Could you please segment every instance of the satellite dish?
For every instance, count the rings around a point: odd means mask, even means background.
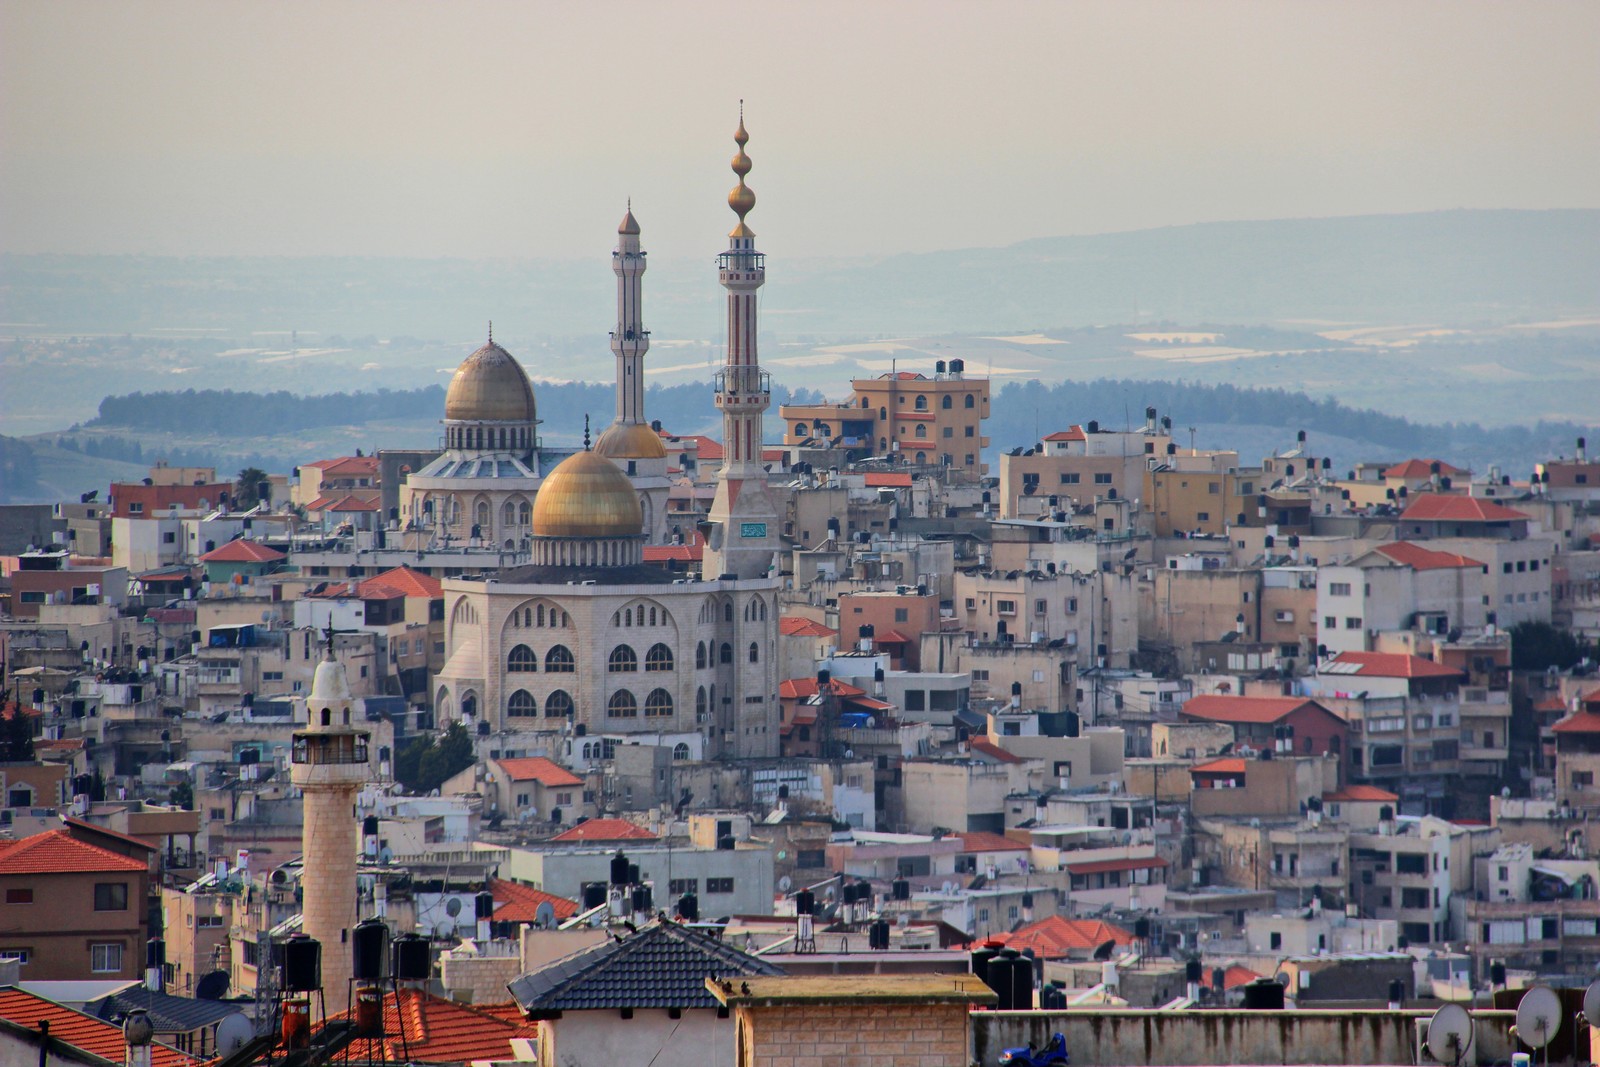
[[[787,893],[792,888],[793,882],[790,876],[785,875],[778,880],[778,889],[782,892]]]
[[[446,902],[445,909],[448,915],[453,918],[459,916],[462,906],[459,898],[452,897]]]
[[[541,901],[536,908],[534,924],[540,928],[550,928],[556,925],[556,918],[553,907],[549,901]]]
[[[1428,1023],[1426,1035],[1426,1044],[1429,1055],[1444,1064],[1457,1067],[1463,1062],[1472,1043],[1473,1031],[1471,1017],[1465,1008],[1456,1003],[1446,1003],[1437,1010]]]
[[[1600,980],[1591,983],[1585,992],[1582,1002],[1582,1011],[1584,1019],[1592,1027],[1600,1027]]]
[[[1274,981],[1281,986],[1287,989],[1290,985],[1292,980],[1289,974],[1284,971],[1280,971],[1274,976]]]
[[[224,1017],[218,1024],[215,1033],[215,1053],[220,1056],[226,1056],[240,1049],[255,1037],[254,1028],[249,1018],[240,1012]]]
[[[229,972],[218,970],[207,973],[196,982],[194,995],[197,1000],[221,1000],[228,990],[230,983]]]
[[[1515,1030],[1517,1038],[1523,1045],[1535,1050],[1545,1047],[1561,1029],[1561,1006],[1559,996],[1549,986],[1535,985],[1526,989],[1518,1005],[1515,1015]]]

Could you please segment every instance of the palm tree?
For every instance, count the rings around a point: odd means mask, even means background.
[[[261,490],[267,486],[269,476],[262,470],[253,466],[242,469],[235,478],[235,506],[240,510],[249,510],[266,499],[270,499],[270,490],[264,498]]]

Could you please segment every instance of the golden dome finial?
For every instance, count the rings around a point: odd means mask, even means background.
[[[620,235],[638,235],[640,231],[639,225],[631,211],[631,196],[627,202],[627,209],[618,229]]]
[[[493,343],[492,327],[492,320],[488,320],[487,338],[487,342],[491,344]]]
[[[585,415],[584,448],[585,452],[590,451],[591,446],[590,418],[587,412]]]
[[[756,197],[744,180],[754,165],[743,149],[749,139],[743,116],[743,102],[741,99],[739,125],[734,138],[739,147],[731,162],[731,168],[738,177],[739,183],[728,195],[729,206],[740,219],[731,236],[742,237],[754,236],[745,224],[746,214],[755,207]]]

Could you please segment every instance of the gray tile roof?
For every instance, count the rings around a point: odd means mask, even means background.
[[[86,1007],[86,1011],[108,1021],[118,1021],[134,1009],[142,1009],[148,1012],[154,1029],[158,1032],[187,1032],[218,1023],[227,1016],[240,1013],[247,1007],[236,1002],[197,999],[154,992],[137,987],[113,994],[96,1004]]]
[[[515,979],[507,988],[525,1012],[543,1014],[562,1011],[631,1008],[717,1008],[719,1003],[703,988],[707,976],[776,976],[784,973],[780,968],[711,937],[667,920],[659,920],[638,932],[585,949]]]

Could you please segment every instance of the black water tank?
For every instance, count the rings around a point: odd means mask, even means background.
[[[639,866],[634,863],[629,863],[628,868],[628,885],[638,885],[642,881]]]
[[[1506,983],[1506,964],[1502,961],[1495,961],[1490,964],[1489,970],[1491,985],[1495,987],[1503,987]]]
[[[374,837],[378,835],[379,831],[379,819],[375,816],[369,815],[363,819],[362,830],[363,837]]]
[[[1018,957],[1012,964],[1013,981],[1012,986],[1013,1005],[1011,1010],[1030,1011],[1034,1008],[1035,961],[1030,957],[1024,955]]]
[[[699,918],[698,903],[696,894],[689,892],[680,896],[678,903],[678,913],[686,922],[697,922]]]
[[[890,931],[889,922],[881,919],[869,924],[869,947],[873,950],[888,950],[890,941]]]
[[[1388,988],[1388,1003],[1396,1005],[1402,1005],[1405,998],[1405,983],[1399,979],[1394,979],[1390,981]]]
[[[1283,1010],[1285,1005],[1284,987],[1271,978],[1260,978],[1245,985],[1243,1007],[1248,1010]]]
[[[352,933],[353,977],[359,981],[381,981],[388,977],[387,952],[389,931],[386,923],[380,919],[370,918],[357,924]]]
[[[652,892],[649,886],[635,885],[631,894],[632,909],[636,912],[647,912],[651,910],[653,905]]]
[[[872,904],[874,894],[872,886],[869,883],[862,881],[857,884],[857,900],[861,903]]]
[[[908,880],[902,878],[894,880],[892,884],[892,896],[895,901],[910,901],[910,885]]]
[[[1017,961],[1021,959],[1020,953],[1010,948],[1004,948],[989,963],[986,982],[998,997],[997,1009],[1002,1011],[1015,1010],[1016,998],[1015,990],[1017,971]]]
[[[629,863],[623,853],[619,852],[610,860],[609,875],[609,883],[614,886],[628,885]]]
[[[147,942],[146,969],[163,967],[166,961],[165,952],[165,941],[159,937],[152,937]]]
[[[724,851],[733,851],[736,847],[736,839],[732,834],[720,837],[717,842],[718,849]]]
[[[283,988],[289,992],[311,992],[321,989],[320,960],[321,945],[318,941],[303,934],[294,934],[284,943],[283,958]]]
[[[1192,958],[1185,962],[1185,977],[1187,983],[1199,984],[1202,980],[1203,974],[1203,967],[1201,961],[1197,958]]]
[[[985,946],[981,946],[971,953],[970,960],[971,972],[987,985],[988,981],[988,969],[991,962],[997,955],[997,949]]]
[[[802,889],[795,896],[796,915],[814,915],[815,903],[815,895],[810,889]]]
[[[1141,941],[1145,941],[1149,939],[1151,932],[1151,926],[1149,918],[1144,916],[1140,916],[1135,920],[1134,929],[1135,937]]]
[[[475,918],[480,921],[490,919],[494,910],[494,901],[492,893],[485,891],[481,891],[475,895]]]
[[[400,981],[427,981],[431,975],[431,963],[429,943],[425,937],[412,933],[396,936],[391,943],[391,954],[394,978]]]
[[[1217,995],[1222,995],[1226,989],[1226,973],[1224,969],[1220,968],[1214,968],[1211,975],[1213,993]]]
[[[583,889],[583,909],[587,911],[606,903],[607,893],[606,886],[600,883],[587,883]]]

